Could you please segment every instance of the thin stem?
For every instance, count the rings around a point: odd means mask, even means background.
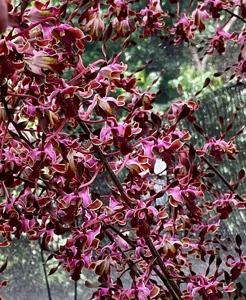
[[[78,294],[77,289],[78,285],[78,281],[74,281],[74,300],[77,300],[78,298]]]
[[[74,283],[74,300],[77,300],[78,298],[78,280],[75,280]],[[79,221],[78,217],[75,221],[76,228],[77,227],[78,227],[80,222]]]
[[[213,171],[222,181],[229,189],[231,191],[235,193],[235,191],[228,181],[226,179],[217,169],[217,168],[204,157],[200,157]],[[237,198],[243,202],[244,202],[243,198],[240,195],[236,194],[236,198]]]
[[[227,9],[224,9],[224,11],[225,11],[231,15],[235,17],[245,23],[246,23],[246,20],[237,14]]]
[[[131,270],[131,267],[126,268],[121,274],[120,273],[119,279],[122,278],[123,275],[130,270]],[[132,264],[136,265],[136,264],[141,262],[144,260],[142,258],[134,262],[132,262]],[[124,252],[126,252],[125,250]]]
[[[190,0],[185,12],[188,16],[189,13],[192,5],[193,4],[193,0]]]
[[[7,93],[9,94],[7,95],[16,97],[21,98],[28,98],[38,101],[38,98],[32,95],[28,94],[21,94],[9,92]]]
[[[15,128],[17,132],[18,133],[20,138],[31,148],[33,148],[33,146],[29,140],[23,135],[18,126],[13,119],[10,111],[8,107],[7,103],[5,99],[5,95],[3,93],[3,86],[1,86],[1,97],[0,101],[2,102],[8,119],[9,123],[13,123],[12,124]]]
[[[100,119],[102,120],[83,120],[84,123],[89,124],[99,124],[104,123],[107,121],[104,119]]]
[[[122,249],[119,248],[121,247],[117,247],[118,249],[119,250],[126,261],[129,267],[129,269],[130,269],[137,275],[141,274],[141,272],[134,263],[130,260],[129,260],[125,254]],[[105,232],[108,237],[109,238],[111,242],[115,242],[114,237],[110,232],[106,230]],[[123,275],[122,273],[121,276]],[[125,271],[126,273],[126,270]]]
[[[126,194],[123,187],[120,182],[118,178],[111,168],[107,160],[99,146],[94,145],[94,148],[105,168],[109,174],[112,180],[118,189],[123,199],[127,204],[130,207],[132,207],[132,199],[129,198]],[[91,133],[87,125],[85,124],[80,120],[78,120],[80,125],[86,134],[88,134],[88,136],[89,138]]]
[[[169,275],[168,275],[166,270],[165,270],[165,274],[161,273],[156,266],[152,266],[154,271],[159,277],[165,285],[175,300],[181,300],[181,292],[178,287],[174,281],[168,278]],[[152,256],[156,258],[156,262],[159,266],[163,266],[159,268],[163,269],[163,270],[166,269],[160,257],[161,262],[160,260],[158,263],[158,259],[156,255],[157,252],[159,257],[160,256],[158,252],[155,248],[151,240],[149,241],[151,242],[145,240],[147,245],[148,245],[152,254]],[[111,225],[108,225],[113,231],[123,239],[133,248],[135,248],[135,244],[127,237],[118,230],[118,229]],[[143,253],[141,252],[140,251],[140,255],[148,264],[149,262],[149,258],[145,257]],[[153,252],[155,253],[153,255],[152,251]]]
[[[12,124],[16,130],[19,136],[29,147],[33,149],[33,145],[31,143],[22,133],[18,126],[13,119],[9,109],[5,100],[4,96],[1,91],[1,101],[3,104],[7,117],[9,122],[12,123]]]
[[[245,201],[243,199],[239,194],[235,193],[235,189],[233,188],[227,180],[219,171],[206,157],[197,155],[199,158],[207,164],[210,168],[221,180],[229,189],[231,191],[235,194],[236,198],[243,202]],[[186,146],[189,147],[189,144],[185,143]],[[197,154],[196,150],[194,149],[196,154]]]
[[[41,258],[43,269],[44,274],[45,278],[46,286],[48,295],[48,299],[51,300],[52,300],[51,291],[48,279],[48,275],[47,273],[45,260],[42,247],[41,248],[41,243],[39,239],[40,250]]]
[[[178,300],[181,299],[182,294],[179,288],[176,283],[172,280],[168,278],[168,272],[159,253],[156,249],[150,237],[149,238],[148,236],[144,238],[146,243],[148,246],[153,256],[154,257],[155,257],[160,268],[161,269],[165,279],[165,284],[171,293],[173,297],[173,298]]]
[[[40,24],[44,23],[51,20],[55,20],[55,17],[47,17],[47,18],[40,21],[36,22],[32,24],[27,28],[19,32],[10,38],[13,40],[19,36],[21,36],[25,34],[29,31],[34,28]]]
[[[80,3],[76,9],[76,10],[72,12],[66,20],[66,24],[67,23],[71,22],[73,18],[75,18],[78,13],[80,9],[84,4],[84,1],[80,1]]]

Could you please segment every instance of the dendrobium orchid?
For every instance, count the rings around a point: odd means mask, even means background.
[[[224,1],[214,0],[200,1],[196,8],[192,5],[172,20],[173,12],[168,12],[159,0],[142,1],[139,6],[133,1],[117,0],[97,1],[59,1],[56,6],[50,1],[25,1],[21,3],[0,1],[0,198],[0,247],[5,247],[25,233],[30,240],[40,240],[42,249],[50,252],[52,258],[57,260],[76,282],[85,268],[96,274],[99,283],[91,299],[176,299],[229,299],[236,290],[235,281],[245,269],[245,258],[242,253],[240,236],[236,237],[237,255],[227,257],[225,266],[221,264],[223,238],[218,235],[222,221],[228,219],[232,211],[245,208],[245,200],[224,178],[213,164],[214,160],[237,159],[235,137],[228,139],[222,134],[219,138],[206,136],[196,122],[195,113],[199,108],[199,103],[195,99],[176,99],[166,113],[151,111],[157,94],[150,89],[144,91],[138,85],[136,74],[129,71],[120,54],[129,47],[132,35],[137,34],[143,38],[155,35],[166,36],[172,44],[194,43],[196,36],[207,27],[207,22],[217,20],[221,14],[240,8],[242,12],[239,21],[245,17],[245,1]],[[232,71],[239,80],[245,73],[245,25],[240,32],[230,33],[219,27],[210,39],[207,54],[212,55],[215,49],[222,55],[228,43],[234,43],[240,53],[238,61],[233,65]],[[102,55],[95,61],[85,64],[84,55],[88,44],[92,42],[102,43]],[[184,119],[199,129],[205,139],[203,145],[192,145],[192,133],[179,122]],[[214,191],[208,179],[212,172],[226,184],[226,190]],[[108,57],[107,44],[109,40],[122,42],[122,49],[112,57]],[[51,247],[53,240],[58,236],[64,237],[55,250]],[[160,172],[156,172],[158,160],[166,167]],[[195,272],[198,259],[201,269]],[[177,5],[180,1],[169,1]],[[128,285],[123,279],[127,275]],[[210,83],[207,79],[204,88]],[[1,287],[7,282],[0,282]]]

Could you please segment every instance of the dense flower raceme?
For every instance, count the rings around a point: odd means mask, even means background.
[[[98,277],[97,289],[92,299],[194,299],[200,295],[204,299],[224,299],[233,292],[237,293],[234,281],[245,271],[245,258],[242,253],[240,236],[236,238],[238,256],[228,256],[225,265],[221,265],[221,252],[225,248],[219,234],[221,220],[227,219],[233,210],[246,208],[242,198],[231,190],[224,193],[211,188],[207,180],[212,173],[204,161],[205,156],[222,161],[226,158],[235,159],[237,152],[233,140],[211,137],[199,148],[190,145],[191,133],[179,128],[179,120],[186,118],[191,122],[196,122],[193,113],[199,107],[193,99],[186,101],[176,100],[166,114],[152,113],[151,109],[156,95],[150,91],[141,91],[133,74],[126,73],[127,67],[120,59],[120,53],[109,59],[99,59],[88,65],[83,65],[83,56],[87,42],[102,41],[104,57],[107,39],[124,38],[122,52],[128,44],[125,40],[133,31],[139,31],[142,37],[169,32],[177,43],[193,39],[197,30],[202,32],[208,19],[217,18],[224,9],[233,9],[240,5],[243,12],[244,1],[204,1],[192,12],[187,12],[169,28],[164,24],[169,15],[161,6],[159,0],[151,0],[137,10],[129,1],[107,0],[101,9],[101,2],[96,1],[64,1],[57,7],[51,7],[50,2],[24,1],[18,6],[8,2],[9,14],[0,19],[0,31],[4,31],[9,19],[9,26],[0,39],[0,78],[1,84],[0,127],[0,166],[1,194],[0,215],[1,247],[8,246],[14,238],[19,238],[23,233],[32,240],[42,240],[41,246],[69,272],[74,280],[79,280],[83,267],[93,271]],[[231,34],[219,29],[211,39],[210,54],[216,49],[222,54],[228,41],[237,42],[243,51],[245,31]],[[97,178],[103,175],[108,192],[96,193]],[[158,159],[166,163],[165,175],[154,172]],[[53,249],[52,242],[56,236],[64,237],[58,249]],[[244,66],[245,58],[241,55],[238,64]],[[195,270],[198,260],[203,271]],[[245,73],[244,68],[240,67],[239,77]],[[161,187],[157,187],[156,182],[161,180]]]

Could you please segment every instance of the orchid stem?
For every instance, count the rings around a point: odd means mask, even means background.
[[[157,258],[157,263],[162,271],[164,273],[159,272],[162,276],[160,277],[175,300],[181,300],[181,294],[182,294],[179,288],[176,284],[176,283],[169,279],[168,277],[167,271],[160,256],[158,252],[155,248],[153,243],[150,238],[146,238],[145,241],[149,248],[154,258]],[[97,153],[106,170],[107,170],[112,180],[118,189],[122,197],[126,203],[129,207],[132,207],[132,203],[128,196],[126,194],[123,187],[118,178],[111,168],[107,160],[99,146],[94,146]],[[79,119],[78,121],[80,125],[84,131],[88,136],[88,138],[90,138],[91,132],[87,125],[85,124]]]
[[[45,260],[42,247],[41,245],[41,241],[39,239],[40,252],[41,258],[43,269],[46,285],[48,296],[48,300],[52,300],[51,291],[48,278],[48,274],[47,273]]]

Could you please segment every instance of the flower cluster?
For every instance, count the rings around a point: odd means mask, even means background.
[[[170,34],[173,35],[174,42],[178,44],[184,42],[189,42],[197,43],[198,33],[204,31],[209,23],[210,20],[218,20],[222,14],[228,14],[229,20],[232,18],[237,18],[241,21],[242,25],[241,29],[237,31],[231,32],[225,30],[226,26],[224,25],[227,23],[219,25],[219,22],[215,29],[215,33],[210,37],[209,47],[205,51],[206,54],[213,54],[215,50],[220,54],[224,53],[228,44],[230,43],[236,47],[240,47],[242,44],[242,38],[245,34],[245,17],[246,5],[245,1],[240,1],[209,0],[205,1],[200,1],[195,9],[188,15],[187,11],[180,16],[172,28],[170,28]],[[245,53],[244,46],[240,48],[239,60],[233,66],[234,73],[238,78],[245,78]],[[237,11],[241,11],[239,15],[236,14]]]
[[[227,276],[223,277],[221,262],[221,252],[215,247],[213,238],[220,229],[220,219],[226,219],[233,209],[246,207],[241,196],[233,192],[218,195],[211,191],[207,179],[212,170],[204,162],[204,156],[221,160],[235,157],[237,152],[233,141],[212,138],[200,148],[191,145],[191,134],[179,125],[180,119],[194,120],[192,113],[198,109],[198,104],[191,99],[187,101],[176,100],[166,114],[150,112],[156,95],[149,90],[144,92],[138,87],[136,77],[126,72],[128,67],[121,61],[120,53],[111,58],[100,59],[86,65],[82,62],[87,43],[94,41],[102,42],[102,50],[105,55],[107,40],[123,39],[126,49],[131,34],[135,31],[145,37],[167,30],[164,20],[169,14],[165,12],[158,0],[149,0],[144,7],[138,9],[128,0],[106,0],[102,10],[100,1],[64,1],[53,7],[50,1],[22,1],[21,5],[9,4],[0,1],[0,29],[2,33],[0,41],[0,198],[0,217],[1,247],[8,246],[13,239],[25,234],[32,240],[40,240],[43,249],[52,252],[50,256],[59,261],[74,280],[79,280],[83,267],[92,271],[98,276],[98,288],[92,299],[196,299],[199,295],[204,299],[224,299],[236,289],[234,282],[245,269],[245,259],[238,244],[239,257],[229,257],[226,264]],[[189,16],[184,14],[176,24],[167,29],[177,42],[192,40],[196,30],[204,30],[206,19],[217,17],[218,11],[240,5],[240,1],[205,1]],[[211,54],[214,48],[222,53],[225,42],[233,38],[220,30],[211,41]],[[155,172],[159,159],[166,165],[165,174],[169,180],[161,180],[160,188],[156,189],[156,183],[163,175]],[[104,193],[97,193],[98,178],[104,178],[107,188]],[[51,248],[52,242],[58,235],[64,238],[55,250]],[[200,274],[193,272],[197,260],[202,261]],[[232,36],[236,43],[243,40],[244,32]],[[125,285],[121,277],[126,274],[131,284]],[[210,271],[210,266],[216,257],[216,266]]]

